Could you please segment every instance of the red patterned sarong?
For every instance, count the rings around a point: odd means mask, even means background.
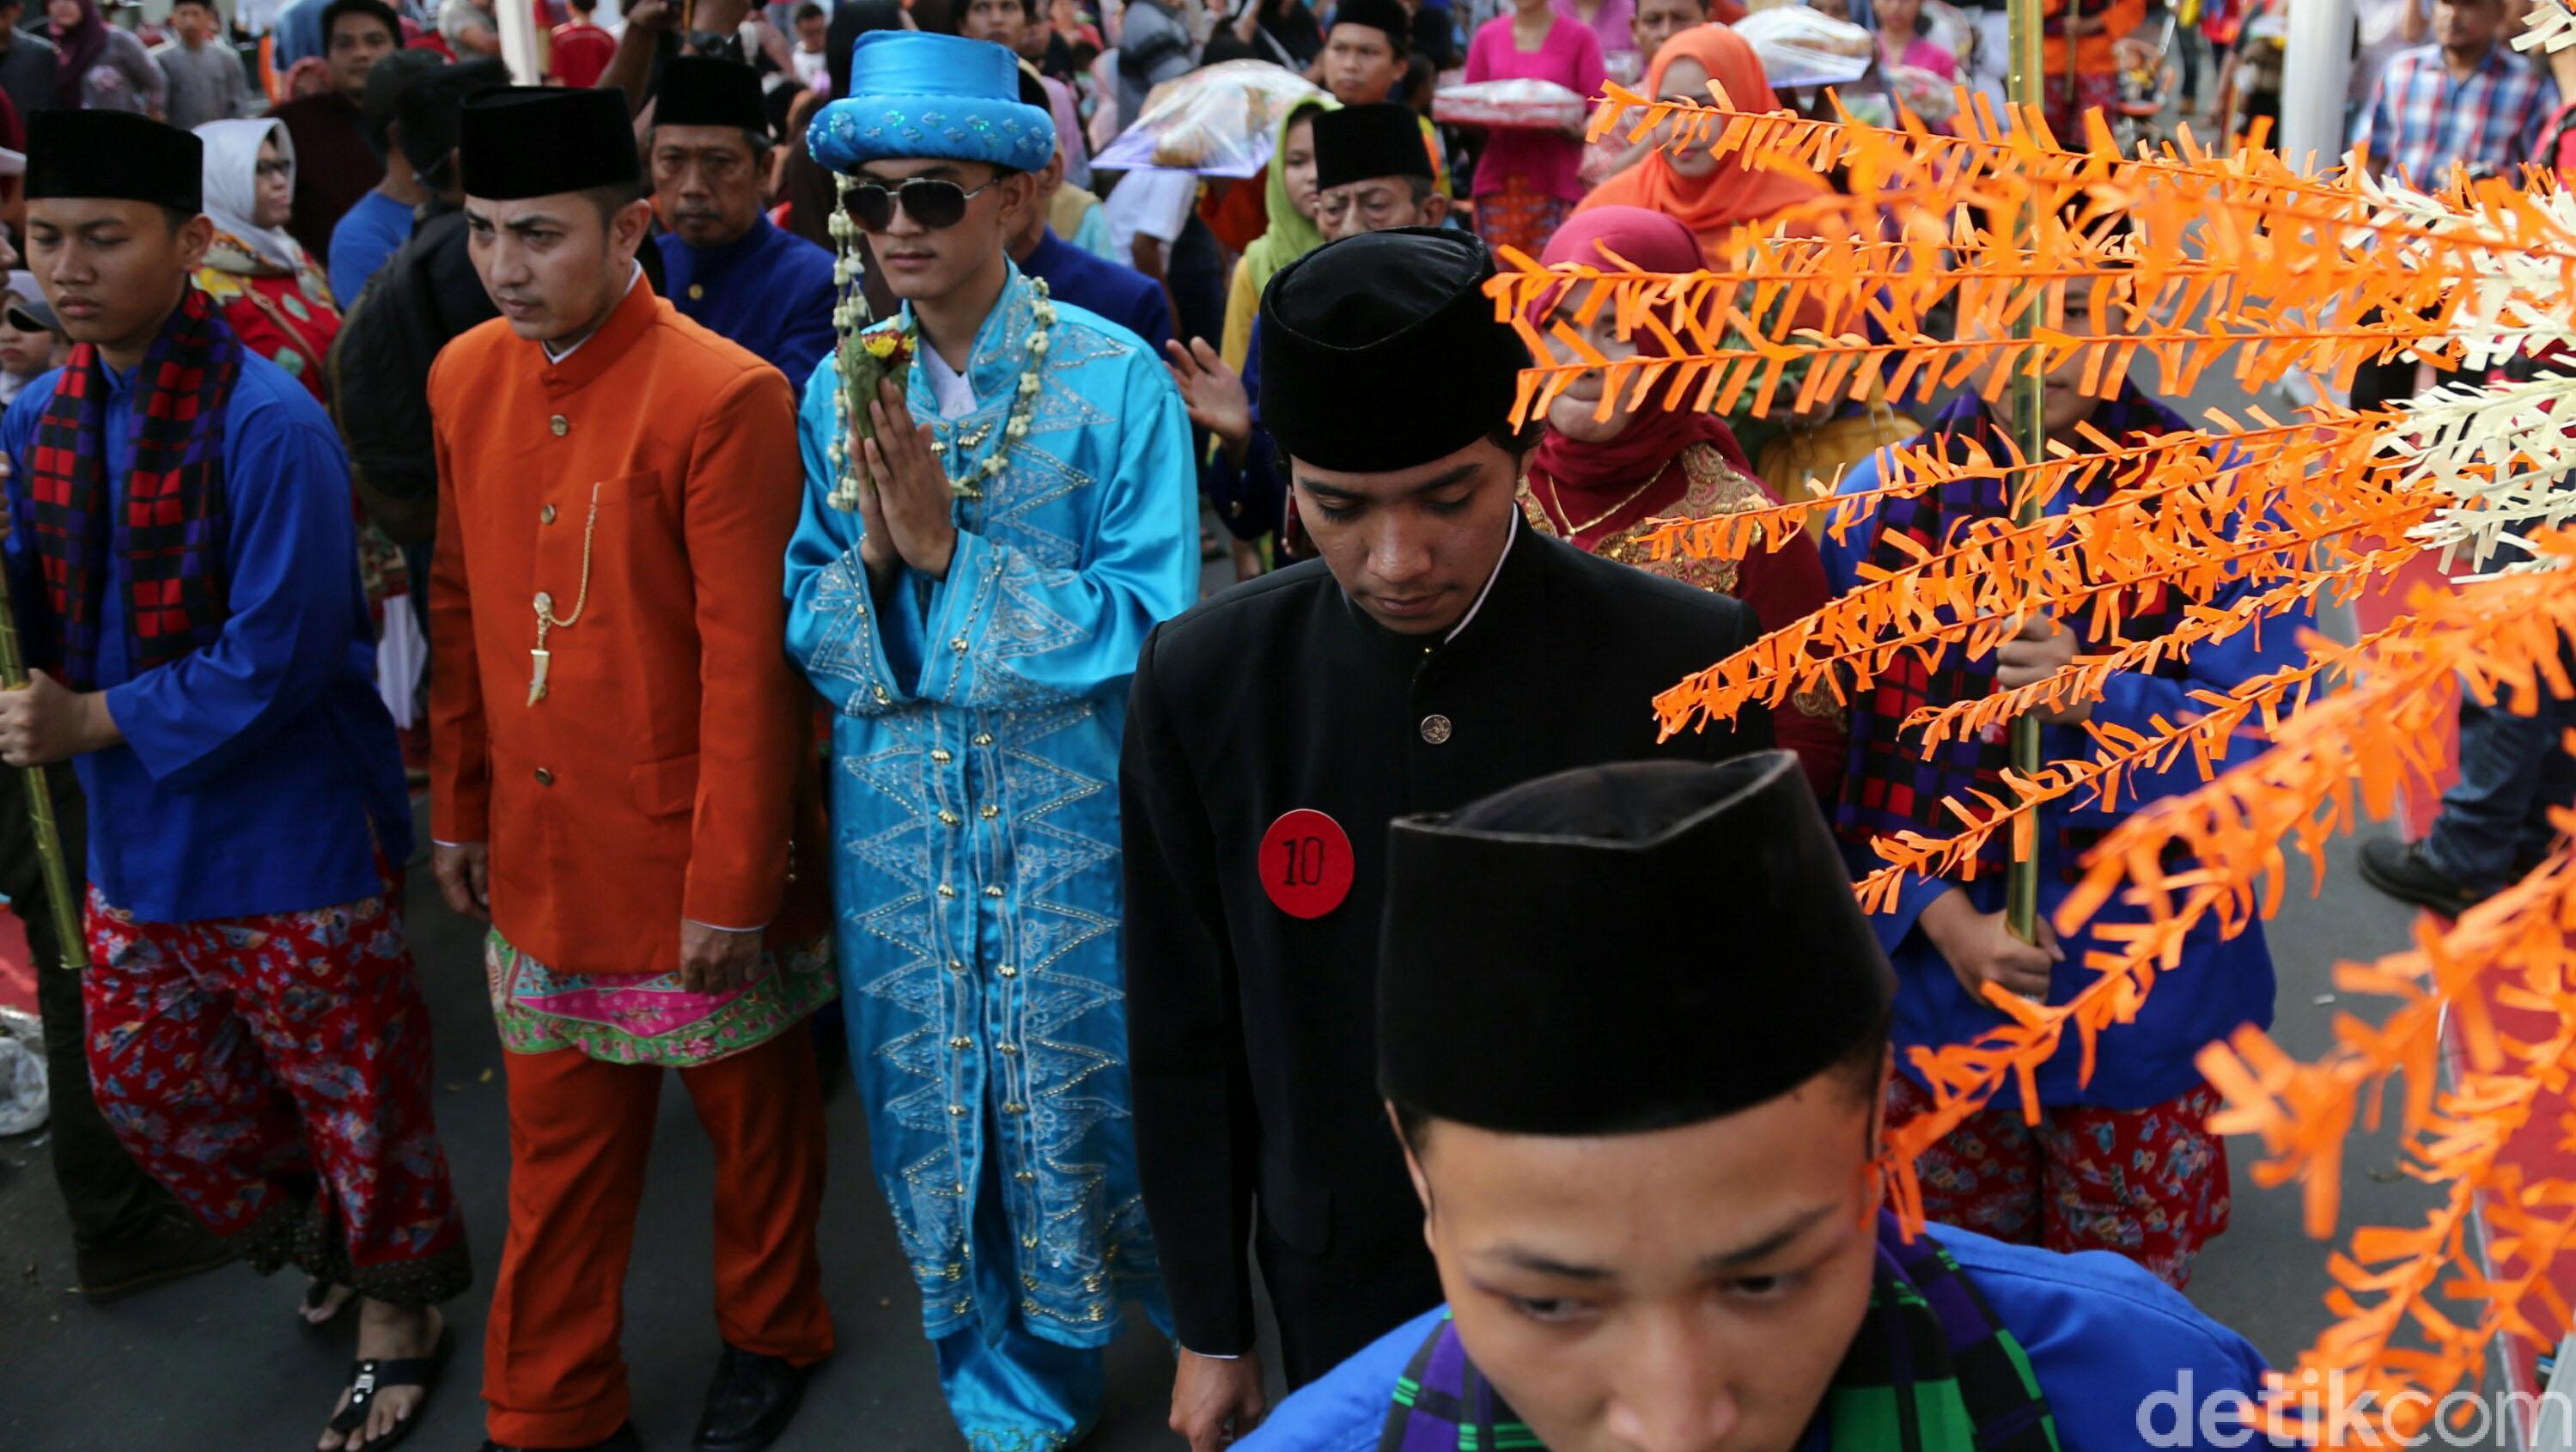
[[[393,1304],[430,1305],[461,1293],[472,1279],[463,1225],[433,1121],[430,1023],[397,911],[388,895],[306,912],[179,924],[138,923],[91,891],[86,924],[92,965],[83,975],[90,1071],[99,1108],[133,1158],[216,1234],[240,1240],[245,1256],[264,1274],[292,1261],[308,1273]]]
[[[2120,101],[2120,77],[2116,71],[2096,73],[2079,71],[2074,79],[2073,101],[2070,106],[2068,77],[2061,72],[2046,77],[2042,111],[2050,131],[2062,148],[2081,150],[2085,145],[2086,131],[2082,120],[2087,111],[2102,110],[2107,124],[2115,117],[2115,109]]]
[[[2204,1244],[2226,1229],[2232,1205],[2224,1140],[2208,1127],[2221,1096],[2204,1084],[2169,1102],[2134,1111],[2085,1106],[2043,1107],[2040,1125],[2027,1125],[2015,1097],[1974,1114],[1923,1154],[1916,1163],[1927,1218],[2010,1242],[2040,1245],[2054,1251],[2108,1250],[2124,1255],[2179,1290],[2187,1285],[2192,1262]],[[1890,1129],[1930,1110],[1930,1093],[1900,1071],[1892,1076],[1886,1115]]]
[[[1574,202],[1531,188],[1522,177],[1511,176],[1502,191],[1482,193],[1475,197],[1475,232],[1490,247],[1515,246],[1535,259],[1570,215]]]

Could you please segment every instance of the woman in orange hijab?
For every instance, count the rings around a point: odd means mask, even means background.
[[[1607,179],[1577,204],[1577,213],[1608,205],[1643,207],[1675,218],[1689,228],[1706,258],[1719,257],[1728,234],[1739,226],[1762,221],[1798,204],[1828,194],[1823,184],[1813,179],[1749,169],[1739,157],[1715,158],[1701,145],[1675,152],[1656,148],[1635,165]],[[1657,52],[1647,75],[1646,92],[1658,99],[1710,104],[1709,82],[1720,84],[1735,109],[1746,111],[1776,110],[1779,106],[1752,46],[1729,27],[1711,24],[1676,32]]]

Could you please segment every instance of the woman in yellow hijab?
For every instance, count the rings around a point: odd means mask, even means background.
[[[1311,119],[1322,111],[1339,109],[1339,103],[1327,93],[1296,102],[1280,120],[1275,150],[1266,171],[1267,230],[1244,250],[1232,275],[1219,354],[1239,374],[1244,366],[1262,291],[1275,273],[1325,241],[1314,219],[1317,206],[1316,171]]]

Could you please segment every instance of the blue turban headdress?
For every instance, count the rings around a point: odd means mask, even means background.
[[[806,137],[811,154],[827,168],[847,174],[864,162],[898,158],[933,158],[984,163],[1022,171],[1038,171],[1053,157],[1058,142],[1049,112],[1020,102],[1017,58],[1001,45],[950,35],[907,31],[871,31],[860,36],[852,52],[852,79],[848,97],[825,105],[811,123]]]

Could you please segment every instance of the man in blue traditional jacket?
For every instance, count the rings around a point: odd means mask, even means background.
[[[1162,286],[1136,269],[1096,256],[1059,238],[1048,224],[1048,200],[1063,183],[1065,153],[1061,144],[1039,173],[1029,199],[1010,215],[1008,250],[1013,261],[1027,276],[1045,281],[1053,297],[1095,313],[1135,333],[1156,355],[1172,340],[1170,301]],[[1022,103],[1045,109],[1049,98],[1035,76],[1024,68],[1018,76]]]
[[[800,390],[833,342],[832,315],[836,294],[830,253],[770,222],[763,208],[773,138],[755,70],[744,64],[710,57],[679,56],[666,63],[656,103],[650,153],[656,210],[666,230],[656,240],[664,264],[666,293],[681,314],[768,360]]]
[[[330,421],[303,385],[245,348],[191,281],[213,234],[200,209],[200,140],[137,114],[91,109],[34,113],[27,166],[28,263],[74,347],[65,366],[27,385],[0,421],[7,468],[9,586],[37,674],[25,689],[0,693],[0,757],[13,767],[73,760],[90,807],[85,1008],[90,1072],[100,1110],[134,1159],[264,1273],[295,1262],[321,1286],[349,1285],[362,1299],[356,1366],[319,1447],[373,1446],[415,1416],[450,1346],[436,1308],[471,1280],[464,1230],[433,1121],[430,1020],[401,926],[398,870],[411,851],[411,814],[392,723],[374,685],[374,634],[358,575],[349,480]]]
[[[857,415],[835,358],[807,386],[800,425],[807,479],[803,518],[787,558],[788,651],[834,707],[833,883],[855,1070],[871,1116],[870,1151],[923,1298],[945,1393],[969,1446],[981,1452],[1045,1452],[1080,1441],[1098,1419],[1106,1350],[1131,1299],[1168,1325],[1135,1165],[1120,972],[1122,933],[1118,765],[1129,680],[1146,634],[1196,595],[1192,470],[1186,414],[1165,370],[1130,332],[1048,294],[1009,262],[1006,226],[1056,149],[1050,116],[1018,101],[1015,59],[998,45],[930,33],[876,31],[856,44],[851,97],[823,108],[807,138],[818,161],[857,180],[847,203],[903,311],[858,338]]]
[[[2259,922],[2223,939],[2214,920],[2198,924],[2133,1018],[2103,1030],[2096,1049],[2072,1035],[2036,1075],[2040,1123],[2026,1123],[2019,1103],[1992,1107],[1956,1127],[1921,1160],[1926,1211],[1932,1218],[2055,1250],[2114,1249],[2180,1288],[2201,1246],[2226,1228],[2231,1202],[2224,1141],[2207,1123],[2219,1100],[2195,1066],[2198,1051],[2246,1024],[2270,1025],[2274,972]],[[2047,925],[2075,883],[2080,857],[2140,804],[2200,787],[2201,771],[2186,761],[2126,773],[2120,802],[2108,808],[2088,795],[2042,807],[2037,828],[2039,943],[2024,943],[2005,926],[2004,837],[1952,878],[1911,876],[1874,922],[1899,974],[1894,1037],[1901,1049],[1963,1043],[2009,1020],[1982,995],[1989,983],[2038,1002],[2062,1003],[2094,981],[2089,957],[2125,950],[2108,925],[2144,921],[2145,908],[2113,900],[2078,935],[2059,941]],[[2038,682],[2076,658],[2163,633],[2182,617],[2183,599],[2162,590],[2122,601],[2115,639],[2096,640],[2088,620],[2036,618],[1980,660],[1953,645],[1928,662],[1901,656],[1853,706],[1850,759],[1836,821],[1857,871],[1877,866],[1870,840],[1908,830],[1939,837],[1959,830],[1943,799],[2008,794],[1999,777],[2008,746],[1999,733],[1973,734],[1928,750],[1912,713]],[[2084,722],[2141,732],[2195,715],[2194,692],[2224,690],[2297,662],[2304,612],[2165,658],[2154,671],[2111,671],[2097,696],[2069,700],[2042,715],[2042,759],[2089,759],[2099,751]],[[1901,572],[1975,520],[2009,518],[2006,481],[1990,475],[1886,501],[1851,525],[1818,539],[1830,585],[1840,594],[1863,587],[1865,566]],[[2129,446],[2190,427],[2124,375],[2106,399],[2086,390],[2080,356],[2048,376],[2044,404],[2050,437],[2081,449],[2084,425]],[[1955,402],[1908,446],[1941,450],[1954,461],[2006,455],[2005,425],[1972,393]],[[1931,1097],[1902,1053],[1889,1112],[1900,1123],[1928,1110]],[[2106,500],[2125,480],[2103,477],[2055,493],[2042,507],[2050,515]],[[1881,450],[1843,477],[1845,495],[1882,489],[1890,454]],[[2075,282],[2066,301],[2078,324],[2117,284]],[[2230,610],[2261,585],[2242,576],[2223,583],[2206,603]],[[2226,760],[2245,760],[2261,743],[2238,740]]]
[[[1397,1328],[1291,1398],[1241,1446],[1248,1452],[1452,1452],[1465,1447],[1581,1452],[1878,1452],[2084,1452],[2142,1446],[2178,1395],[2187,1425],[2231,1446],[2265,1370],[2254,1348],[2120,1256],[2052,1254],[1934,1223],[1909,1238],[1881,1203],[1880,1149],[1892,989],[1888,963],[1853,896],[1835,843],[1790,752],[1768,752],[1719,763],[1639,762],[1566,771],[1393,829],[1376,1019],[1379,1083],[1409,1166],[1448,1302]]]

